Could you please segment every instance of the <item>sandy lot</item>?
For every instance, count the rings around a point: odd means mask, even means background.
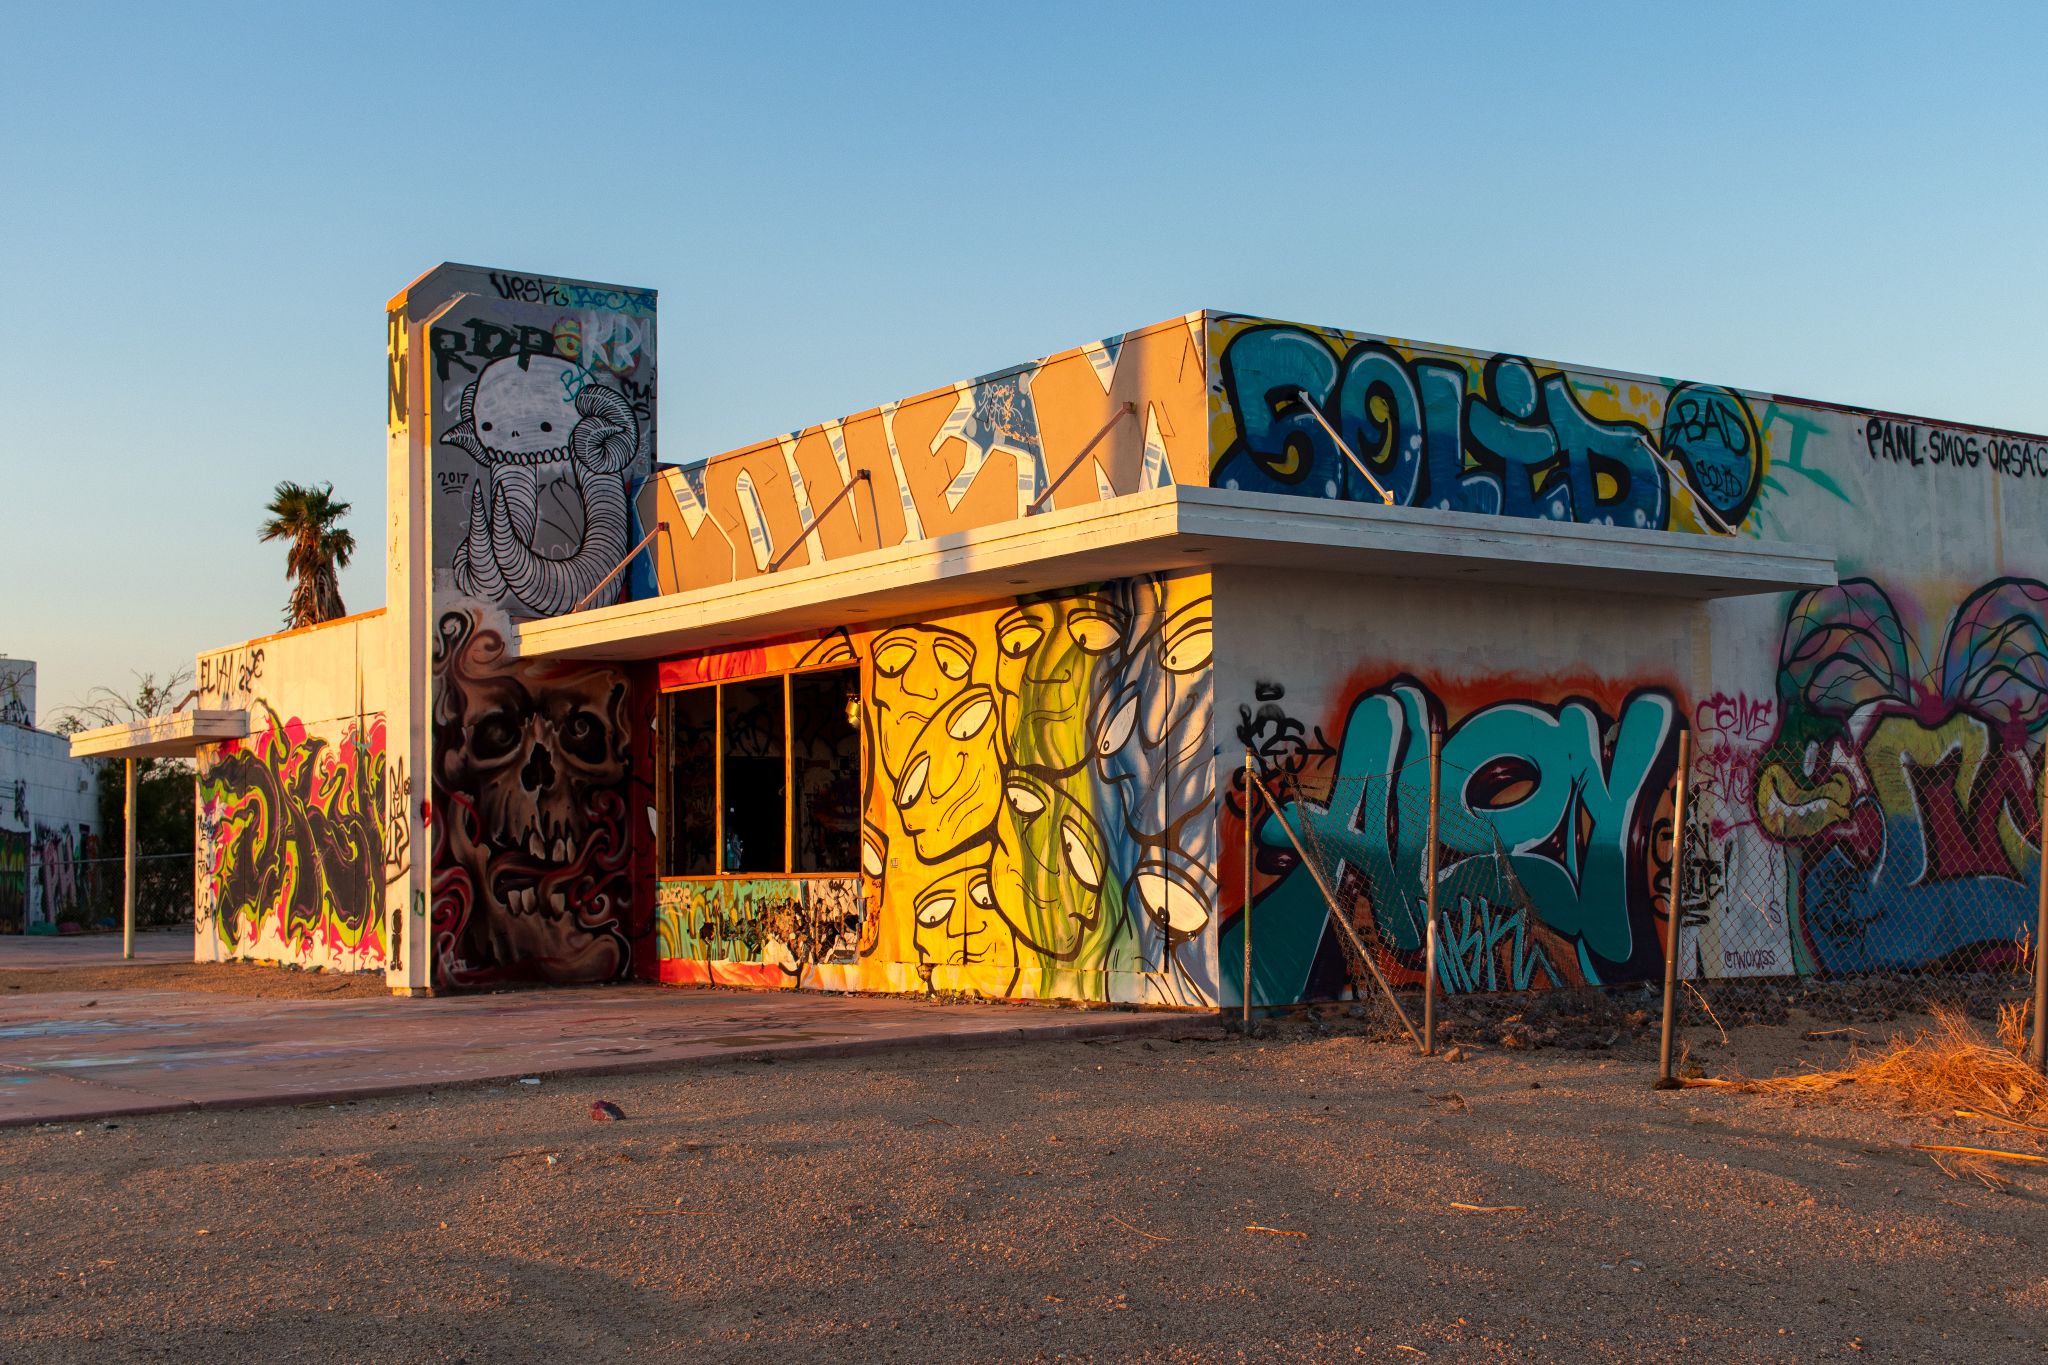
[[[300,971],[260,963],[114,963],[0,969],[0,993],[170,990],[228,994],[265,999],[306,999],[348,997],[390,998],[382,973],[335,973]]]
[[[1476,1050],[1464,1063],[1417,1059],[1395,1044],[1297,1026],[1263,1039],[1230,1038],[1205,1021],[1169,1039],[710,1066],[625,1078],[470,1087],[399,1099],[0,1132],[0,1358],[14,1360],[594,1360],[629,1355],[715,1360],[1934,1360],[2040,1359],[2048,1338],[2047,1179],[2026,1176],[2006,1193],[1950,1178],[1900,1143],[1914,1138],[2012,1145],[2010,1139],[1837,1101],[1652,1090],[1640,1041],[1610,1052]],[[1839,1056],[1793,1027],[1738,1032],[1755,1070]],[[622,1106],[625,1121],[593,1122],[596,1099]]]

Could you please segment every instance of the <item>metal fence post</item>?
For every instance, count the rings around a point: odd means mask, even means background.
[[[1427,819],[1427,845],[1424,863],[1426,912],[1423,1050],[1425,1056],[1434,1056],[1436,1047],[1435,1017],[1438,934],[1437,916],[1441,735],[1432,723],[1429,747],[1429,803]]]
[[[2044,1074],[2048,1074],[2048,745],[2044,745],[2042,763],[2041,824],[2039,838],[2041,853],[2037,875],[2037,921],[2032,949],[2034,976],[2033,1025],[2030,1046],[2030,1062]]]
[[[1687,771],[1689,759],[1689,731],[1681,726],[1678,733],[1677,769],[1673,820],[1674,842],[1664,981],[1664,994],[1661,1027],[1659,1074],[1653,1088],[1664,1090],[1680,1088],[1680,1083],[1673,1073],[1672,1057],[1680,939],[1683,919],[1681,904],[1683,889]]]
[[[136,760],[131,756],[126,759],[125,784],[123,905],[123,959],[132,961],[136,895],[138,840],[138,773]]]
[[[1244,806],[1242,927],[1243,933],[1243,1022],[1248,1030],[1251,1019],[1253,988],[1252,963],[1252,915],[1254,824],[1254,759],[1251,751],[1247,749],[1244,760]]]

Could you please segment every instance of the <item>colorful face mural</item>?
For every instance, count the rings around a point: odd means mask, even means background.
[[[1695,384],[1672,386],[1538,367],[1523,357],[1428,349],[1334,331],[1212,315],[1209,351],[1215,361],[1210,407],[1214,487],[1378,503],[1380,494],[1340,451],[1316,414],[1321,414],[1402,506],[1656,529],[1719,530],[1742,527],[1766,481],[1767,455],[1757,419],[1745,398],[1727,389]],[[1685,484],[1670,477],[1669,465],[1684,470]]]
[[[203,931],[208,924],[223,955],[265,958],[343,970],[366,970],[384,966],[382,825],[385,803],[385,727],[381,716],[346,725],[335,743],[311,733],[299,718],[283,719],[266,703],[257,703],[262,729],[250,740],[226,743],[203,762],[198,779]]]
[[[506,659],[502,618],[473,606],[442,613],[434,652],[433,931],[437,985],[465,989],[509,981],[597,982],[623,979],[652,944],[651,859],[645,834],[651,789],[652,695],[636,674],[621,668]]]
[[[1866,577],[1796,598],[1788,611],[1778,665],[1778,726],[1754,764],[1756,824],[1786,852],[1786,895],[1793,908],[1801,969],[1838,972],[1909,967],[1995,967],[2012,960],[2034,919],[2041,836],[2039,794],[2043,734],[2048,731],[2048,583],[2007,577],[1980,586],[1941,617]]]
[[[674,940],[695,952],[707,941],[736,944],[757,961],[788,955],[788,979],[875,989],[928,989],[993,995],[1204,1003],[1216,998],[1209,929],[1215,899],[1210,607],[1205,576],[1135,578],[828,641],[860,658],[868,757],[861,860],[868,908],[860,920],[857,960],[844,959],[845,918],[833,910],[822,933],[811,901],[790,888],[820,881],[748,880],[741,892],[714,892],[697,883],[670,883],[663,895],[681,906]],[[744,652],[740,666],[766,672],[830,660],[816,644]],[[732,675],[732,654],[664,666],[668,686]],[[734,940],[722,928],[736,919],[763,926],[753,940]],[[802,956],[829,941],[842,958]],[[728,908],[732,896],[774,913]]]
[[[1676,768],[1677,703],[1664,686],[1496,679],[1453,686],[1400,677],[1359,689],[1332,726],[1288,713],[1283,683],[1260,683],[1257,707],[1241,707],[1238,738],[1254,755],[1287,820],[1344,872],[1324,874],[1355,908],[1357,929],[1397,982],[1420,982],[1426,910],[1423,903],[1431,728],[1442,732],[1438,892],[1440,985],[1451,992],[1646,980],[1659,972],[1669,900],[1670,780]],[[1261,805],[1255,840],[1256,998],[1273,1002],[1339,994],[1350,977],[1320,889],[1277,821]],[[1226,970],[1242,961],[1242,916],[1231,915],[1220,951]],[[1238,830],[1244,817],[1241,788],[1231,805]]]

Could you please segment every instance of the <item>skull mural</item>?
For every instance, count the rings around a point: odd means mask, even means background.
[[[472,487],[467,531],[456,550],[452,568],[456,589],[525,615],[550,616],[570,610],[620,563],[629,547],[628,478],[641,453],[641,429],[631,402],[618,390],[602,383],[581,383],[584,372],[563,358],[520,354],[491,361],[462,392],[457,422],[438,441],[467,451],[489,474]],[[593,605],[607,605],[620,591],[616,579],[601,590]],[[567,548],[567,554],[550,555],[549,548]]]
[[[507,660],[501,632],[483,624],[476,608],[443,614],[436,646],[434,930],[440,981],[459,988],[509,980],[606,981],[628,974],[636,942],[651,932],[651,911],[634,900],[633,814],[649,805],[645,773],[634,752],[652,722],[645,690],[622,669],[552,662]]]

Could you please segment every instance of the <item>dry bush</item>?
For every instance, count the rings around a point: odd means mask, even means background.
[[[1880,1049],[1852,1051],[1846,1065],[1838,1069],[1749,1081],[1710,1083],[1722,1087],[1769,1093],[1820,1093],[1851,1084],[1892,1097],[1916,1112],[1946,1116],[1960,1110],[2047,1134],[2048,1128],[2039,1126],[2048,1116],[2048,1080],[2023,1059],[2027,1006],[2013,1003],[1999,1010],[1995,1040],[1963,1011],[1943,1006],[1934,1010],[1935,1026],[1908,1037],[1898,1035]]]

